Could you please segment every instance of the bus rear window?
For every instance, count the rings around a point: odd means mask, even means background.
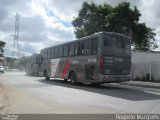
[[[120,41],[119,37],[111,35],[106,35],[108,36],[104,36],[104,43],[103,41],[104,45],[105,46],[109,46],[121,48],[122,47],[121,43],[122,45],[121,39]]]
[[[130,47],[130,43],[129,39],[121,36],[111,35],[106,35],[105,37],[104,35],[103,45],[105,46],[109,46],[119,48],[124,48],[129,49]]]

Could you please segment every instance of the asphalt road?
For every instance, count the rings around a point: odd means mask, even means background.
[[[24,72],[13,71],[9,71],[4,74],[0,74],[0,85],[2,86],[3,90],[4,97],[3,101],[4,107],[0,112],[19,113],[76,113],[80,114],[82,113],[86,114],[93,113],[133,113],[160,113],[160,91],[149,90],[144,88],[135,88],[128,86],[122,86],[118,84],[108,84],[102,85],[98,87],[94,87],[90,85],[71,85],[60,80],[55,80],[47,81],[42,77],[35,77],[26,75]]]

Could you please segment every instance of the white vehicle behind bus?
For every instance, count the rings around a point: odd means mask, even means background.
[[[0,72],[4,73],[4,67],[2,66],[0,66]]]

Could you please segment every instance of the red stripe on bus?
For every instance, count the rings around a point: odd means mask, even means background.
[[[61,75],[61,78],[64,79],[64,77],[65,77],[70,65],[70,64],[69,60],[66,60],[65,65],[63,71]]]

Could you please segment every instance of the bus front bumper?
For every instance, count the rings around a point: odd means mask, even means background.
[[[116,82],[120,82],[129,81],[131,76],[129,75],[100,75],[100,82],[105,83],[109,82],[108,83]]]

